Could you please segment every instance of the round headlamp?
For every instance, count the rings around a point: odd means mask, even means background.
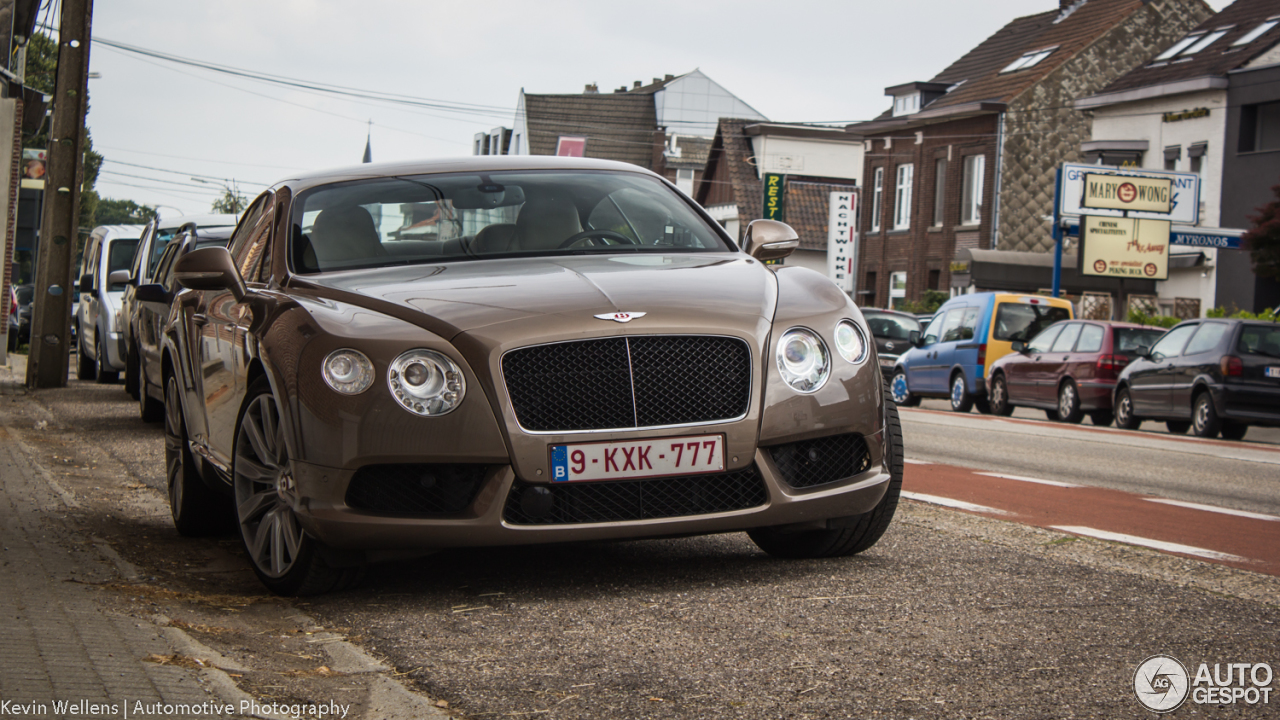
[[[424,349],[415,349],[404,353],[394,360],[388,369],[388,384],[393,395],[402,407],[420,416],[437,416],[446,414],[456,408],[465,395],[465,382],[461,369],[448,357],[438,352]]]
[[[339,349],[330,353],[323,362],[323,376],[327,385],[339,393],[351,395],[362,393],[371,386],[374,376],[374,369],[370,360],[361,352],[351,349]]]
[[[819,336],[814,332],[805,328],[794,328],[785,332],[778,342],[776,352],[777,365],[783,380],[793,389],[801,393],[811,393],[817,391],[825,383],[830,373],[830,363],[827,349]]]
[[[838,353],[847,361],[854,364],[862,363],[868,356],[868,343],[861,329],[852,320],[842,320],[836,325],[834,337]]]

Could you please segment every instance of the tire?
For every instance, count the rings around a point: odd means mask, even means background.
[[[968,392],[963,373],[957,372],[951,377],[949,397],[951,408],[954,412],[963,413],[967,413],[972,409],[974,402],[974,396]]]
[[[1090,414],[1090,418],[1093,425],[1103,427],[1111,426],[1115,418],[1113,412],[1109,411],[1096,411]]]
[[[138,377],[137,397],[139,401],[139,409],[141,421],[148,423],[155,423],[164,420],[166,416],[166,402],[158,401],[149,396],[145,381]]]
[[[1221,430],[1221,435],[1224,439],[1233,440],[1242,440],[1245,436],[1249,428],[1248,424],[1228,421],[1224,421]]]
[[[86,381],[95,380],[97,375],[97,366],[95,362],[89,359],[83,346],[77,346],[77,379]]]
[[[1044,412],[1047,420],[1054,421],[1059,421],[1059,414],[1057,410],[1050,410],[1046,409]]]
[[[292,482],[291,466],[278,406],[266,377],[260,377],[250,387],[237,422],[232,470],[237,518],[243,543],[254,571],[265,586],[274,593],[292,596],[316,595],[340,589],[358,578],[361,569],[333,567],[325,559],[326,549],[301,527],[288,500],[283,496],[290,494]]]
[[[873,509],[863,514],[842,519],[841,527],[823,530],[796,532],[782,532],[775,528],[758,528],[747,532],[749,536],[761,550],[775,557],[794,559],[838,557],[860,553],[875,545],[887,529],[895,513],[901,491],[903,467],[903,447],[901,425],[897,408],[886,390],[885,395],[885,430],[889,437],[888,448],[891,479],[885,495]]]
[[[1014,410],[1014,406],[1010,404],[1007,387],[1007,382],[1005,377],[1002,373],[996,375],[992,380],[989,401],[991,412],[993,415],[1005,417],[1010,416]]]
[[[890,382],[889,392],[890,397],[898,407],[915,407],[920,404],[921,398],[910,392],[905,372],[902,368],[897,368]]]
[[[1218,436],[1224,425],[1217,415],[1211,395],[1205,390],[1196,395],[1193,401],[1193,419],[1191,425],[1196,435],[1203,438],[1214,438]]]
[[[1114,407],[1115,423],[1117,427],[1130,430],[1137,430],[1143,421],[1133,414],[1133,406],[1129,388],[1123,388],[1117,392]]]
[[[127,393],[136,400],[140,400],[139,371],[140,373],[139,360],[137,350],[131,346],[126,355],[124,378],[124,388]],[[156,420],[161,419],[157,416]]]
[[[164,405],[166,478],[172,518],[179,534],[190,537],[201,537],[223,533],[231,528],[231,510],[226,499],[208,486],[199,476],[189,445],[176,377],[171,374],[166,379],[166,401]]]
[[[96,367],[96,382],[103,384],[109,384],[117,382],[119,375],[118,371],[114,371],[106,370],[105,357],[106,359],[105,349],[100,336],[96,344],[97,355],[95,363]]]
[[[1068,380],[1060,386],[1058,394],[1058,419],[1062,422],[1072,424],[1078,424],[1082,421],[1084,414],[1081,408],[1077,388],[1072,380]]]

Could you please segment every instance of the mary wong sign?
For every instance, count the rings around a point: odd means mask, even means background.
[[[1144,169],[1111,168],[1095,165],[1064,163],[1062,168],[1058,207],[1059,214],[1067,218],[1089,215],[1121,217],[1137,217],[1170,221],[1182,225],[1195,226],[1199,219],[1200,178],[1198,174]],[[1169,190],[1167,209],[1163,211],[1142,209],[1134,206],[1144,194],[1142,187],[1147,187],[1145,203],[1154,195],[1158,195],[1159,185],[1158,181],[1167,181]],[[1116,196],[1112,205],[1105,205],[1107,189],[1100,186],[1096,189],[1100,196],[1092,208],[1085,204],[1087,178],[1108,177],[1107,182]],[[1132,201],[1126,202],[1123,198],[1131,197],[1129,188],[1121,188],[1125,183],[1132,184]],[[1156,206],[1163,207],[1162,201]]]
[[[1135,218],[1120,218],[1101,216],[1085,216],[1081,225],[1080,274],[1098,276],[1155,280],[1167,280],[1168,274],[1169,241],[1171,224],[1167,221]]]
[[[1084,180],[1084,194],[1080,204],[1085,208],[1141,211],[1168,214],[1172,208],[1172,180],[1167,178],[1113,175],[1107,174],[1087,173]]]

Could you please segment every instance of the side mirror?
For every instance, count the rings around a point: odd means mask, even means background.
[[[132,279],[131,274],[129,270],[122,269],[111,272],[108,276],[108,287],[124,284],[128,284]]]
[[[1146,345],[1139,345],[1136,350],[1136,354],[1140,357],[1147,359],[1151,359],[1151,347]]]
[[[86,274],[81,276],[78,287],[79,292],[88,293],[93,293],[93,278],[92,274]]]
[[[1016,340],[1011,343],[1011,347],[1012,351],[1022,354],[1026,354],[1028,347],[1027,342],[1020,340]]]
[[[923,344],[921,334],[921,332],[916,330],[909,331],[908,340],[911,345],[915,347],[921,347]]]
[[[150,303],[158,303],[167,304],[169,301],[169,296],[163,285],[152,283],[138,286],[135,293],[135,300],[139,302]]]
[[[746,229],[743,244],[743,251],[760,262],[784,258],[790,255],[799,246],[799,237],[795,230],[785,223],[771,220],[759,219],[751,222]]]
[[[238,302],[242,301],[249,292],[227,249],[222,247],[210,247],[191,251],[177,260],[174,267],[174,277],[181,286],[193,290],[229,290]]]

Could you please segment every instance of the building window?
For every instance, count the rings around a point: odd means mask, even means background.
[[[1231,47],[1239,47],[1250,43],[1276,26],[1280,21],[1280,17],[1276,17],[1267,20],[1249,32],[1242,36],[1233,43]]]
[[[907,272],[896,272],[890,274],[889,303],[889,307],[893,309],[899,309],[906,301]]]
[[[920,104],[921,96],[919,92],[907,95],[895,96],[894,103],[893,115],[897,116],[915,113],[920,110]]]
[[[884,167],[877,167],[874,172],[872,207],[871,221],[870,228],[872,232],[878,232],[881,228],[882,202],[883,191]]]
[[[1023,55],[1001,70],[1001,73],[1008,73],[1033,67],[1052,54],[1057,48],[1056,46],[1050,48],[1029,52]]]
[[[866,275],[866,281],[867,301],[871,307],[877,306],[877,295],[878,291],[877,284],[877,273],[873,271],[869,271]]]
[[[1248,105],[1242,106],[1239,140],[1239,152],[1248,152],[1280,149],[1280,101],[1262,104]]]
[[[694,170],[691,168],[687,169],[677,169],[676,174],[676,186],[688,195],[692,196],[694,185]]]
[[[1168,171],[1176,171],[1178,161],[1181,156],[1181,146],[1170,146],[1164,148],[1164,169]]]
[[[940,290],[941,271],[936,269],[928,271],[928,288],[932,290]]]
[[[1198,53],[1214,43],[1235,26],[1230,26],[1207,32],[1201,31],[1193,33],[1185,37],[1156,57],[1155,61],[1165,61],[1181,57],[1188,57]]]
[[[947,166],[947,162],[945,158],[940,158],[935,161],[934,202],[932,224],[935,228],[944,225],[945,199],[945,178]]]
[[[1207,152],[1207,142],[1198,142],[1188,147],[1189,167],[1190,171],[1197,174],[1201,174],[1204,156]]]
[[[961,225],[976,225],[981,223],[981,214],[985,165],[985,155],[972,155],[964,158],[962,188]]]
[[[913,164],[904,164],[897,167],[896,178],[893,229],[898,230],[910,229],[910,218],[913,174]]]

